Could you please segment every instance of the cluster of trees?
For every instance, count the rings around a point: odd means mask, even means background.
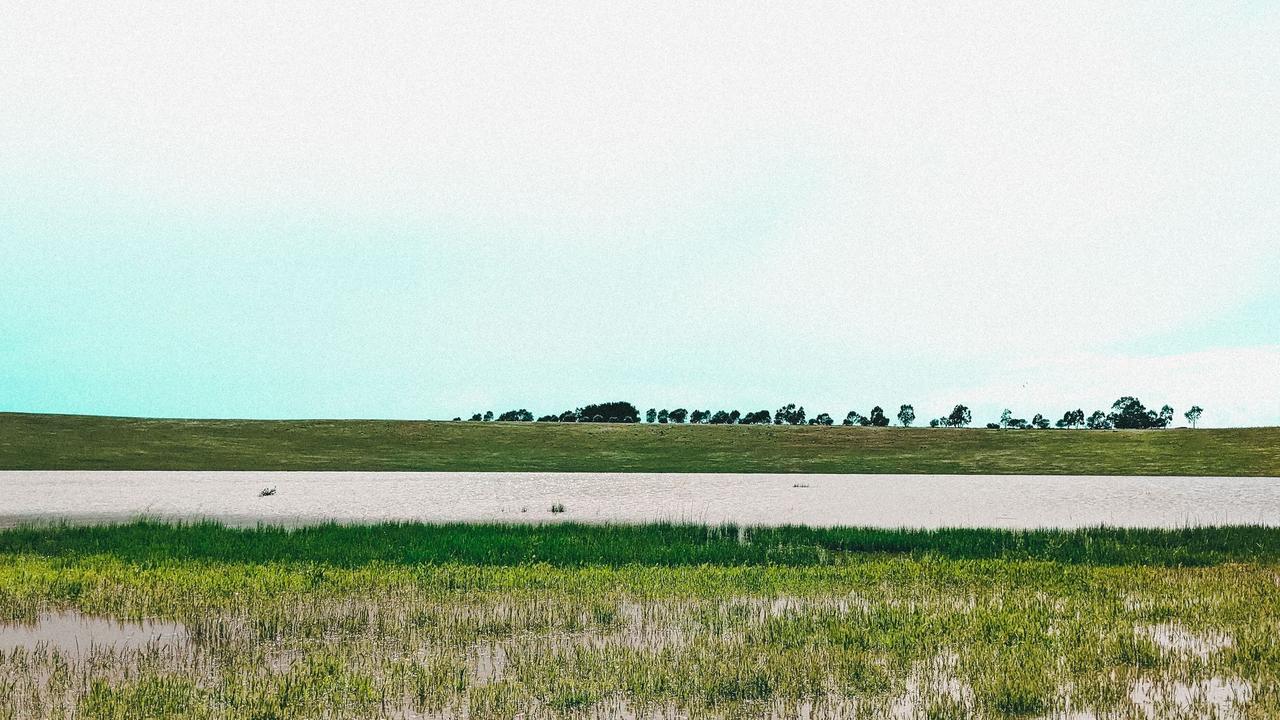
[[[772,413],[765,410],[744,413],[734,410],[647,409],[643,419],[648,423],[770,425],[834,425],[834,419],[826,412],[809,418],[804,407],[789,402]],[[1137,398],[1126,396],[1116,400],[1108,414],[1098,410],[1087,417],[1082,409],[1069,411],[1051,425],[1061,429],[1145,429],[1166,428],[1173,423],[1174,409],[1166,404],[1158,411],[1147,409]],[[555,415],[544,415],[537,418],[537,422],[611,422],[634,423],[640,421],[640,412],[632,403],[618,401],[588,405]],[[1014,417],[1011,410],[1005,408],[998,423],[988,423],[987,427],[993,429],[1047,429],[1051,427],[1050,419],[1037,412],[1030,421]],[[840,424],[848,426],[887,427],[892,423],[881,406],[874,406],[867,416],[851,409]],[[958,403],[949,414],[929,421],[929,427],[967,427],[972,421],[972,413],[967,406]],[[496,417],[497,421],[526,422],[535,420],[533,414],[525,409],[507,411]],[[911,427],[917,418],[912,404],[902,404],[895,416],[902,427]],[[1201,406],[1194,406],[1183,415],[1194,428],[1203,412]],[[494,412],[472,414],[470,421],[486,422],[495,420]]]
[[[603,403],[591,404],[558,414],[543,415],[537,418],[537,422],[598,422],[631,423],[638,422],[639,413],[636,407],[629,402],[616,401]],[[519,422],[535,421],[533,414],[526,409],[506,411],[497,417],[496,421]],[[476,413],[470,417],[470,421],[477,422],[495,421],[494,412],[488,411],[484,413]],[[454,418],[455,422],[462,418]]]
[[[1136,397],[1126,396],[1114,402],[1109,414],[1098,409],[1087,417],[1082,409],[1068,411],[1052,425],[1062,429],[1072,429],[1082,427],[1089,429],[1160,429],[1169,427],[1173,423],[1175,412],[1167,403],[1158,411],[1147,409]],[[1048,419],[1037,413],[1030,422],[1022,418],[1015,418],[1010,410],[1004,409],[999,423],[989,423],[988,428],[1033,429],[1048,429],[1051,425]],[[1197,405],[1183,414],[1188,423],[1195,427],[1204,410]]]

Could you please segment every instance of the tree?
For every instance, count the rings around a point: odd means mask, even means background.
[[[803,406],[797,407],[794,403],[790,403],[776,410],[774,417],[774,424],[779,425],[783,424],[798,425],[804,424],[806,415],[805,410]]]
[[[483,416],[483,421],[487,422],[492,421],[494,417],[494,413],[491,411],[486,411]]]
[[[944,419],[934,418],[929,421],[929,427],[936,428],[945,423]]]
[[[1195,405],[1183,415],[1194,430],[1204,410],[1200,406]]]
[[[741,413],[737,410],[731,411],[718,410],[709,420],[709,424],[736,424],[741,417]]]
[[[694,424],[708,424],[711,417],[711,412],[708,410],[694,410],[690,416],[690,422]]]
[[[1000,417],[999,423],[1001,427],[1009,427],[1012,421],[1012,414],[1011,410],[1006,408],[1003,411]]]
[[[851,410],[846,416],[841,425],[850,426],[867,426],[870,421],[855,410]]]
[[[897,417],[900,423],[904,427],[909,427],[912,425],[916,418],[913,406],[909,404],[903,404],[900,407]]]
[[[559,415],[559,422],[579,422],[580,417],[577,411],[565,411]]]
[[[1067,411],[1062,418],[1055,423],[1058,428],[1072,428],[1084,425],[1085,421],[1085,416],[1083,410],[1079,409],[1073,411]]]
[[[1105,430],[1113,427],[1111,420],[1101,410],[1097,410],[1090,415],[1086,422],[1087,429]]]
[[[498,421],[509,422],[525,422],[534,420],[532,413],[526,409],[521,409],[517,410],[513,410],[502,413],[497,419]]]
[[[629,402],[616,401],[610,402],[586,405],[578,410],[578,414],[582,421],[589,422],[636,422],[640,416],[638,409]]]
[[[1108,419],[1114,428],[1121,429],[1142,429],[1162,427],[1161,422],[1166,408],[1171,422],[1173,410],[1166,405],[1159,416],[1155,411],[1147,409],[1137,398],[1126,396],[1117,400],[1112,407],[1112,412],[1108,415]]]
[[[961,404],[957,404],[947,418],[947,424],[952,427],[964,427],[971,423],[972,417],[970,409]]]
[[[1158,417],[1157,426],[1161,428],[1168,428],[1173,422],[1175,411],[1170,405],[1166,404],[1161,407]]]
[[[536,422],[559,422],[559,417],[555,415],[543,415],[538,418]]]
[[[658,412],[657,417],[657,421],[661,424],[667,424],[669,421],[669,412],[667,409],[663,409]]]
[[[671,410],[668,416],[671,423],[683,424],[688,416],[688,410],[681,408]]]
[[[653,423],[656,421],[657,413],[657,409],[651,408],[646,411],[645,417],[647,423]]]
[[[1041,414],[1036,412],[1031,422],[1031,426],[1037,429],[1048,429],[1050,426],[1050,421]]]
[[[808,421],[810,425],[818,425],[829,426],[833,425],[833,419],[828,413],[822,413]]]
[[[475,413],[470,417],[470,421],[475,422],[479,422],[483,420],[483,415],[480,413]]]
[[[740,424],[747,425],[770,424],[771,420],[770,414],[766,409],[753,412],[749,412],[741,417]]]
[[[868,421],[869,425],[875,427],[887,427],[890,423],[890,421],[880,406],[876,406],[872,408]]]

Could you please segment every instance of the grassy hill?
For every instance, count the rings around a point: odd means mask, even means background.
[[[294,421],[181,420],[0,413],[0,469],[585,471],[1068,474],[1209,475],[1280,476],[1280,428],[1137,431],[1021,431],[788,426],[723,426],[317,420]]]

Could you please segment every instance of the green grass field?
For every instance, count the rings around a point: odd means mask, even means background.
[[[904,473],[1203,475],[1280,476],[1280,428],[1137,431],[1015,431],[888,428],[429,422],[349,420],[311,421],[167,420],[0,413],[0,469],[349,470]]]
[[[1164,531],[1017,532],[989,530],[921,532],[845,529],[555,525],[325,526],[294,530],[135,523],[108,527],[47,526],[0,531],[0,630],[70,613],[122,621],[146,618],[181,623],[187,634],[173,641],[131,648],[0,647],[0,718],[506,718],[613,717],[1006,718],[1010,717],[1243,718],[1280,717],[1280,529],[1249,527]]]

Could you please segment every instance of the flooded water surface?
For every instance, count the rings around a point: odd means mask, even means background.
[[[188,637],[185,628],[177,623],[148,620],[125,622],[87,615],[74,611],[41,614],[34,623],[0,623],[0,653],[13,651],[19,648],[30,650],[45,648],[72,655],[83,655],[96,648],[119,650],[139,649],[153,645],[172,645]]]
[[[941,527],[1064,528],[1089,526],[1172,527],[1215,524],[1280,524],[1280,478],[1160,477],[721,474],[266,472],[156,472],[0,471],[0,526],[54,519],[87,522],[127,520],[142,515],[158,518],[209,518],[237,524],[387,521],[538,521],[639,522],[657,520],[717,523]]]

